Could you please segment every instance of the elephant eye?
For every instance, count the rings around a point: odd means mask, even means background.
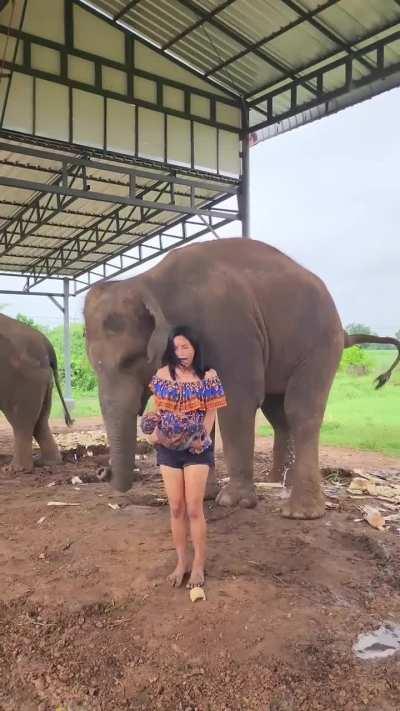
[[[119,365],[121,369],[127,369],[131,367],[137,359],[137,355],[133,354],[127,354],[122,357],[120,361]]]

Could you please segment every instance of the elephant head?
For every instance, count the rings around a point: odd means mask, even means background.
[[[120,492],[127,491],[132,485],[136,443],[137,416],[142,413],[150,394],[148,383],[161,362],[171,327],[165,317],[161,306],[151,290],[136,277],[128,286],[128,282],[113,282],[96,286],[89,292],[85,306],[86,333],[88,356],[98,376],[100,403],[109,442],[112,471],[110,484]]]

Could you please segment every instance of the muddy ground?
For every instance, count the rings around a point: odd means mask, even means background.
[[[359,633],[375,629],[383,622],[400,622],[400,538],[396,527],[381,533],[360,521],[359,502],[346,497],[319,522],[286,521],[279,516],[279,491],[263,494],[255,511],[221,509],[208,502],[209,550],[206,602],[191,604],[186,589],[170,589],[164,580],[175,564],[167,508],[152,454],[139,462],[140,480],[127,496],[114,495],[106,484],[70,484],[71,476],[93,474],[104,458],[99,420],[76,426],[77,439],[87,443],[87,430],[97,446],[89,457],[73,443],[65,465],[16,476],[0,471],[0,710],[5,711],[115,711],[125,709],[198,711],[301,711],[358,711],[397,711],[400,707],[400,659],[396,655],[379,662],[357,661],[351,649]],[[377,455],[324,448],[321,462],[332,467],[385,467],[400,470],[400,462]],[[270,441],[258,439],[255,459],[256,481],[265,480],[270,464]],[[10,449],[10,431],[0,426],[0,463],[5,463]],[[49,500],[79,505],[64,507],[48,507]],[[222,454],[218,453],[218,475],[225,476]]]

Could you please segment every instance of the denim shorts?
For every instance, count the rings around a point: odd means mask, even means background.
[[[212,446],[200,453],[194,454],[186,450],[176,450],[168,448],[162,445],[156,445],[157,461],[157,466],[167,466],[172,468],[181,469],[193,465],[206,465],[210,467],[214,466],[214,451]]]

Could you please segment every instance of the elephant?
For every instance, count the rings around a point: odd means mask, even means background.
[[[32,447],[32,436],[36,440],[40,448],[40,457],[37,463],[42,465],[62,462],[58,447],[50,430],[48,421],[51,408],[52,396],[53,378],[63,406],[66,424],[70,426],[73,422],[63,397],[58,377],[56,354],[52,345],[45,335],[36,329],[0,313],[0,408],[13,429],[14,439],[14,451],[11,467],[14,471],[32,471],[33,466]]]
[[[323,516],[325,505],[321,489],[318,454],[320,429],[331,385],[344,348],[357,342],[358,336],[348,336],[344,331],[334,303],[324,283],[315,275],[272,246],[251,239],[226,238],[216,241],[191,244],[170,252],[159,264],[138,276],[120,281],[103,281],[91,288],[86,298],[84,310],[88,356],[97,374],[101,409],[109,442],[112,465],[111,484],[117,491],[127,491],[133,482],[137,416],[143,413],[149,394],[148,383],[159,365],[171,327],[184,324],[195,328],[204,345],[208,363],[220,374],[229,405],[219,411],[219,422],[229,482],[218,494],[217,502],[222,505],[255,506],[256,500],[253,479],[253,464],[256,410],[261,409],[274,430],[272,481],[281,481],[291,450],[294,455],[285,479],[292,492],[283,504],[282,513],[286,518],[311,519]],[[388,338],[389,342],[400,348],[399,340]],[[381,379],[388,379],[395,364]]]

